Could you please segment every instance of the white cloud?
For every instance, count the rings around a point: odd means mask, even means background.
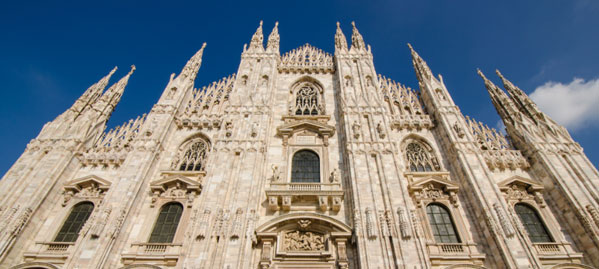
[[[599,79],[591,80],[585,82],[584,79],[574,78],[570,83],[566,84],[555,82],[548,82],[538,87],[530,94],[530,98],[538,105],[540,109],[560,124],[565,126],[570,129],[574,130],[582,127],[599,123]]]

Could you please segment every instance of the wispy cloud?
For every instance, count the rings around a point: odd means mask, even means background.
[[[599,79],[586,81],[580,78],[574,78],[571,82],[566,84],[550,81],[536,88],[530,96],[538,105],[542,110],[559,123],[570,129],[575,130],[585,126],[594,125],[599,123]]]

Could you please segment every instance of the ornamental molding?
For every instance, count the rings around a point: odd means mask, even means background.
[[[284,116],[283,119],[285,123],[277,128],[277,136],[282,137],[284,146],[288,144],[290,138],[295,134],[304,131],[315,133],[322,137],[324,142],[325,146],[328,145],[328,138],[335,134],[335,127],[330,125],[326,124],[329,120],[331,116]]]
[[[62,205],[63,207],[67,205],[70,200],[74,197],[82,199],[92,200],[97,199],[102,199],[110,187],[111,182],[95,175],[89,175],[84,177],[73,180],[65,183],[63,187],[64,192],[63,193],[64,199]]]
[[[180,174],[173,175],[167,172],[168,173],[162,173],[168,177],[149,183],[152,197],[151,203],[151,207],[154,207],[159,199],[168,200],[186,200],[188,207],[191,207],[194,199],[201,191],[202,187],[200,182]],[[201,172],[195,172],[193,175],[197,174],[201,180]]]
[[[458,185],[452,182],[447,179],[448,173],[447,174],[433,175],[414,181],[410,180],[411,182],[408,187],[410,194],[414,196],[417,204],[420,207],[428,202],[449,201],[454,207],[458,207],[458,203],[457,193],[459,189]]]

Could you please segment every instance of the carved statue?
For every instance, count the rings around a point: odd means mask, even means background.
[[[325,250],[325,240],[323,235],[313,232],[292,231],[294,232],[288,232],[284,234],[283,247],[284,251],[321,251]]]
[[[338,170],[335,168],[331,173],[329,177],[330,183],[339,183],[340,181],[340,176]]]
[[[280,174],[281,174],[277,165],[272,165],[271,170],[272,168],[272,174],[271,181],[274,182],[279,182],[281,178]]]

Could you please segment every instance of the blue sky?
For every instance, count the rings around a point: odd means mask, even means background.
[[[595,135],[599,130],[599,2],[590,0],[502,1],[394,1],[214,1],[97,1],[13,1],[4,3],[0,12],[0,97],[2,101],[0,124],[0,173],[4,174],[23,151],[28,142],[37,135],[43,125],[67,109],[84,90],[115,66],[120,68],[113,80],[127,73],[131,64],[138,66],[109,124],[109,128],[149,111],[160,95],[172,72],[179,73],[186,61],[207,41],[207,46],[196,84],[197,88],[236,72],[243,44],[248,43],[260,20],[264,20],[265,35],[269,32],[278,20],[282,53],[307,43],[332,53],[334,46],[335,22],[339,20],[347,37],[351,35],[351,21],[355,21],[367,44],[371,44],[377,72],[416,89],[417,84],[406,43],[411,43],[436,74],[442,74],[449,90],[462,112],[495,127],[499,120],[481,80],[475,72],[478,67],[497,83],[501,81],[493,74],[496,68],[526,92],[535,94],[549,114],[567,126],[595,165],[599,164],[599,142]]]

